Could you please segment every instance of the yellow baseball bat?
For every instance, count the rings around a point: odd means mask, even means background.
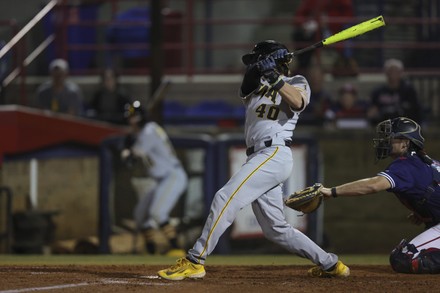
[[[353,38],[383,26],[385,26],[385,22],[383,16],[378,16],[374,18],[363,22],[341,31],[319,42],[305,48],[289,53],[293,57],[309,51],[315,49],[342,41]]]

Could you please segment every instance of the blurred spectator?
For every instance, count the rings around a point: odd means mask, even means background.
[[[338,94],[339,94],[338,99],[334,107],[335,118],[344,118],[365,117],[366,113],[365,105],[358,98],[358,91],[356,87],[350,83],[346,83],[339,89]]]
[[[353,0],[303,0],[295,12],[294,17],[294,30],[292,36],[293,43],[304,43],[302,47],[306,47],[342,30],[351,25],[347,22],[347,18],[352,18],[354,15]],[[313,54],[318,51],[312,51],[302,54],[298,61],[299,71],[307,69],[312,63]],[[343,63],[347,58],[347,64],[350,57],[351,59],[351,51],[349,47],[344,47],[343,52],[338,51],[339,55],[337,63]],[[346,18],[344,21],[339,18]],[[347,46],[350,43],[344,42]]]
[[[125,118],[123,112],[125,105],[130,103],[130,100],[126,93],[122,89],[118,80],[119,77],[115,70],[108,68],[103,71],[101,75],[101,84],[99,89],[95,92],[90,104],[90,111],[88,111],[88,115],[92,118],[94,118],[116,124],[126,124]]]
[[[325,115],[327,111],[331,106],[333,102],[332,95],[325,89],[324,82],[325,73],[321,66],[312,66],[307,70],[306,77],[309,83],[311,90],[310,104],[306,108],[301,114],[301,119],[304,124],[313,125],[323,125],[326,118]]]
[[[334,121],[335,126],[339,128],[364,128],[368,126],[368,123],[366,117],[366,107],[365,103],[361,101],[358,97],[358,91],[356,87],[350,83],[346,83],[339,89],[338,94],[338,98],[337,102],[333,105],[331,109],[327,111],[326,116],[330,121]]]
[[[384,120],[403,116],[411,119],[421,124],[421,107],[418,100],[418,96],[416,90],[408,81],[403,78],[404,66],[401,60],[395,59],[388,59],[384,64],[384,72],[386,76],[386,83],[373,90],[371,94],[371,106],[367,113],[369,119],[372,125],[374,125]]]
[[[47,109],[55,112],[66,113],[74,115],[83,115],[83,94],[79,86],[73,82],[68,80],[69,66],[66,60],[60,59],[54,59],[49,66],[49,70],[51,79],[40,85],[37,90],[35,104],[36,107],[42,109]]]

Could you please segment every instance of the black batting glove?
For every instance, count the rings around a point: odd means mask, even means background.
[[[274,59],[271,55],[268,58],[261,60],[257,62],[257,66],[264,78],[275,90],[279,90],[284,84],[284,82],[281,78],[279,73],[276,70],[276,64]]]

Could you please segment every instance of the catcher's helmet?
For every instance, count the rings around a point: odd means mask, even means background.
[[[412,120],[408,118],[404,117],[397,117],[399,118],[390,119],[383,121],[378,124],[376,128],[376,132],[377,136],[373,140],[374,147],[376,151],[376,159],[379,160],[388,157],[391,150],[391,138],[407,138],[410,142],[410,146],[408,151],[415,151],[422,150],[424,146],[424,139],[421,133],[421,128],[419,124]]]
[[[137,117],[137,122],[139,126],[143,126],[145,123],[149,121],[147,113],[140,102],[141,101],[136,100],[135,102],[129,103],[125,105],[124,114],[124,118],[128,119],[132,117]]]
[[[256,44],[253,49],[251,53],[246,54],[242,56],[242,62],[246,65],[253,64],[262,59],[266,57],[277,50],[282,49],[289,50],[285,45],[280,43],[273,40],[266,40]],[[291,61],[291,57],[288,62],[277,62],[277,66],[281,73],[287,76],[288,72],[288,65]]]

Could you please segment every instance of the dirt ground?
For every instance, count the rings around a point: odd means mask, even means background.
[[[317,279],[306,276],[306,271],[311,266],[233,266],[215,265],[206,267],[207,274],[203,280],[166,281],[156,276],[156,271],[164,266],[124,266],[118,265],[108,266],[74,265],[50,266],[0,266],[0,293],[11,292],[29,292],[33,291],[46,292],[150,292],[189,292],[193,293],[210,292],[268,292],[272,293],[279,292],[440,292],[438,275],[408,275],[394,273],[389,266],[381,266],[355,265],[351,266],[351,276],[343,279]]]

